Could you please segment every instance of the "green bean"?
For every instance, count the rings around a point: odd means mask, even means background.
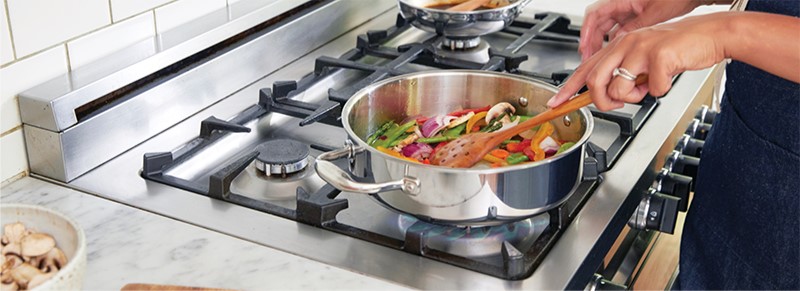
[[[481,130],[481,132],[492,132],[500,129],[501,127],[502,129],[503,124],[498,122],[490,126],[488,126]]]
[[[382,144],[383,146],[388,148],[390,144],[391,144],[395,141],[409,129],[415,125],[416,124],[416,120],[412,120],[391,130],[385,134],[387,138],[383,140]]]
[[[391,124],[396,124],[392,121],[389,121],[385,123],[380,127],[372,134],[367,138],[367,144],[371,145],[393,125]]]
[[[524,162],[529,160],[529,158],[523,153],[513,153],[506,158],[506,161],[511,165],[512,165]]]
[[[460,136],[463,131],[464,131],[466,127],[466,123],[462,123],[462,124],[447,130],[442,134],[445,136],[452,137],[456,137]]]
[[[392,134],[400,128],[400,125],[397,124],[393,122],[390,126],[382,136],[386,138],[381,139],[380,136],[374,141],[374,147],[382,146],[383,147],[387,147],[388,145],[391,141],[389,141],[389,135]]]
[[[430,144],[433,143],[437,143],[454,140],[458,138],[457,136],[450,136],[439,135],[428,138],[418,138],[416,142],[422,143],[426,143]]]
[[[482,132],[490,132],[491,129],[495,127],[502,118],[506,116],[507,113],[503,112],[505,113],[502,113],[498,116],[490,121],[485,127],[480,130]],[[501,127],[498,127],[494,129],[492,130],[496,130],[500,128]],[[501,126],[502,128],[502,124],[500,124]]]
[[[559,154],[567,150],[573,146],[574,146],[575,143],[573,142],[566,142],[560,146],[556,153],[557,154]]]
[[[401,142],[407,138],[414,133],[406,133],[402,135],[395,140],[390,143],[388,147],[392,147],[396,146]]]

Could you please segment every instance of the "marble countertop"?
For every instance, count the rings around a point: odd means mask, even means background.
[[[40,205],[60,212],[76,220],[86,233],[88,261],[83,286],[85,290],[118,290],[128,283],[142,283],[222,288],[245,290],[282,289],[365,289],[396,290],[406,288],[391,283],[328,265],[161,216],[34,178],[26,177],[0,189],[0,203],[19,203]]]

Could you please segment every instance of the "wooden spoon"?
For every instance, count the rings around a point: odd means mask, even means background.
[[[458,12],[465,12],[472,11],[476,9],[489,2],[491,0],[471,0],[467,1],[451,7],[446,10],[447,11]]]
[[[543,123],[565,115],[592,103],[588,90],[554,108],[549,109],[513,127],[503,131],[486,133],[482,132],[464,135],[455,140],[451,141],[436,152],[431,160],[431,164],[457,168],[468,168],[479,162],[488,153],[499,145],[505,140],[509,139],[523,132]],[[637,85],[644,84],[647,80],[647,75],[640,75],[636,80]]]

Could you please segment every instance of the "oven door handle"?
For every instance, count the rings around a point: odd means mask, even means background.
[[[416,196],[420,191],[420,183],[418,179],[414,177],[406,176],[399,180],[377,183],[368,183],[355,181],[351,175],[330,161],[346,157],[352,157],[356,154],[365,151],[363,147],[348,144],[343,148],[323,153],[318,156],[315,163],[315,169],[317,173],[321,178],[334,187],[342,191],[366,194],[372,194],[395,190],[400,190],[409,195]]]

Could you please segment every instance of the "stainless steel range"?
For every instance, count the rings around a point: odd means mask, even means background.
[[[25,93],[21,101],[32,171],[38,176],[59,181],[74,188],[226,234],[406,286],[431,289],[572,289],[609,284],[630,285],[635,278],[628,253],[642,252],[630,247],[609,252],[624,226],[672,232],[677,211],[685,209],[703,139],[713,115],[702,106],[708,101],[696,96],[710,74],[708,70],[683,73],[675,80],[671,92],[661,99],[651,97],[613,112],[592,111],[595,125],[587,146],[581,182],[561,205],[542,214],[516,221],[486,226],[440,224],[389,210],[367,195],[339,191],[323,181],[314,171],[315,157],[342,146],[347,137],[340,120],[342,106],[357,90],[382,79],[417,71],[461,69],[498,71],[559,85],[580,62],[577,46],[579,29],[567,15],[537,11],[518,0],[520,13],[494,32],[477,37],[443,36],[443,30],[419,30],[416,25],[431,15],[398,13],[397,2],[317,1],[294,10],[279,21],[261,24],[186,58],[158,62],[133,82],[103,79],[85,86],[98,96],[90,101],[65,102],[75,89],[56,99],[47,84]],[[43,103],[56,113],[43,117],[33,112]],[[630,231],[628,241],[644,236],[653,237],[653,231]],[[347,158],[337,165],[348,169]],[[369,171],[360,179],[371,181]],[[99,86],[115,82],[125,86]],[[114,146],[92,145],[117,142]]]

